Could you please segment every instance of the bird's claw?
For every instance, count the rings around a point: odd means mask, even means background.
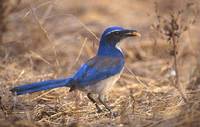
[[[119,114],[117,112],[113,112],[111,111],[107,114],[106,115],[106,116],[112,118],[116,118]]]
[[[118,116],[118,113],[116,112],[110,112],[111,119],[112,118],[114,118]]]

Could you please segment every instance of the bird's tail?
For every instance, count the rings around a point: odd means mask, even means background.
[[[47,90],[59,87],[70,87],[71,85],[72,78],[68,78],[64,79],[50,80],[38,82],[30,84],[27,84],[20,86],[15,87],[10,90],[13,94],[18,95],[20,95],[30,93],[46,90]]]

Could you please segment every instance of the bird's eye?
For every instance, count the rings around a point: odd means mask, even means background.
[[[114,35],[118,35],[116,36],[120,35],[120,32],[116,31],[118,32],[114,32]]]

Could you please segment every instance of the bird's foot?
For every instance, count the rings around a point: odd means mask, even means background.
[[[118,116],[119,114],[116,112],[110,112],[111,119],[112,118],[114,118]]]
[[[108,117],[113,118],[115,118],[120,115],[116,112],[109,111],[109,113],[105,115]]]

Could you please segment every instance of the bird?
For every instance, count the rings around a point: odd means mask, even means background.
[[[40,91],[47,90],[60,87],[70,87],[69,91],[79,90],[86,93],[89,100],[96,106],[97,112],[103,112],[98,103],[102,104],[111,114],[112,112],[111,108],[105,102],[104,98],[110,89],[114,87],[114,85],[119,78],[123,71],[125,62],[124,54],[118,45],[120,41],[126,38],[131,37],[140,37],[141,35],[137,30],[131,29],[126,29],[122,27],[118,26],[111,26],[106,28],[102,34],[100,39],[99,46],[97,52],[95,56],[91,58],[84,64],[71,76],[65,78],[59,79],[49,80],[38,82],[17,86],[9,90],[15,95],[21,95]]]

